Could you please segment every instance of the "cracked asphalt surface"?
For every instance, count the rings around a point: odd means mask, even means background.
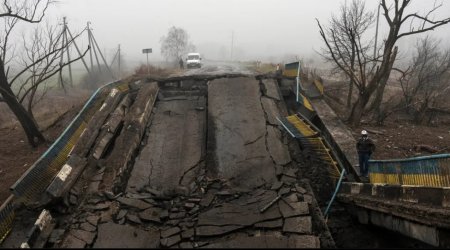
[[[253,188],[272,182],[275,172],[275,165],[270,156],[267,145],[266,136],[267,132],[266,127],[266,121],[260,101],[261,94],[259,88],[259,83],[255,79],[243,78],[234,78],[232,79],[221,79],[210,82],[208,89],[208,109],[213,126],[214,145],[212,145],[215,149],[214,155],[215,161],[211,163],[211,171],[215,177],[229,179],[234,185],[246,188]]]
[[[127,187],[127,191],[139,190],[148,185],[165,192],[175,189],[179,185],[188,187],[187,185],[193,181],[198,173],[199,163],[204,157],[206,147],[205,142],[205,135],[206,117],[204,109],[206,104],[204,97],[187,97],[181,96],[180,99],[172,100],[161,100],[157,102],[149,128],[149,136],[147,140],[147,144],[141,151],[136,161],[130,178]],[[203,110],[197,110],[200,106]]]
[[[327,229],[318,226],[323,219],[309,184],[300,180],[297,164],[289,152],[289,137],[277,123],[276,117],[287,115],[287,110],[275,80],[271,79],[258,80],[239,64],[216,64],[212,63],[200,69],[186,71],[183,76],[204,75],[218,75],[217,79],[207,81],[189,80],[159,84],[159,91],[142,84],[137,94],[129,95],[131,112],[124,114],[123,121],[137,121],[126,125],[111,139],[110,148],[99,160],[90,158],[84,174],[74,185],[63,201],[53,208],[56,224],[42,244],[47,247],[78,248],[131,247],[154,248],[164,247],[195,248],[208,247],[303,248],[334,247],[334,243]],[[158,96],[153,108],[148,106],[141,89]],[[8,239],[3,246],[18,247],[21,235],[16,237],[16,241]],[[249,77],[227,77],[227,74],[241,74]],[[150,118],[135,120],[132,115]],[[126,144],[137,149],[127,148]]]

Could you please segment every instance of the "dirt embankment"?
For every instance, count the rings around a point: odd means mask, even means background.
[[[360,134],[363,129],[368,131],[370,136],[374,141],[376,145],[376,150],[371,158],[380,160],[406,158],[434,154],[439,154],[450,153],[450,115],[442,113],[437,115],[433,122],[433,126],[419,125],[413,123],[410,116],[402,109],[389,115],[382,126],[378,126],[375,122],[371,120],[372,113],[367,113],[363,118],[359,127],[350,127],[356,139],[360,137]],[[342,82],[325,80],[325,99],[342,120],[345,120],[349,110],[345,105],[347,94],[347,90],[345,86]],[[389,100],[390,96],[394,95],[401,99],[401,92],[394,85],[387,88],[387,97],[385,99]]]

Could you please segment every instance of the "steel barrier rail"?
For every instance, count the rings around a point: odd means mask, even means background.
[[[10,188],[18,202],[22,202],[26,204],[33,203],[36,199],[37,194],[43,193],[45,189],[67,160],[68,156],[74,145],[86,126],[87,123],[94,113],[98,109],[105,98],[109,89],[121,83],[119,80],[105,85],[97,89],[86,103],[82,109],[60,136],[40,158],[18,179],[14,185]]]
[[[301,120],[298,116],[294,115],[286,117],[286,119],[305,137],[311,136],[315,136],[319,133],[318,132],[313,130],[308,124]]]
[[[331,179],[337,180],[337,184],[333,194],[324,212],[324,216],[327,216],[333,202],[340,187],[340,185],[346,173],[346,169],[331,146],[321,134],[319,129],[316,126],[300,113],[289,116],[285,118],[277,119],[281,124],[289,133],[291,136],[296,138],[302,146],[304,146],[306,150],[310,150],[312,154],[324,164],[328,166],[328,174]]]
[[[128,83],[120,81],[116,81],[104,85],[96,90],[91,96],[77,115],[58,138],[43,154],[16,182],[10,189],[13,194],[4,202],[0,208],[0,242],[1,244],[12,228],[15,212],[15,207],[17,203],[33,204],[39,196],[39,194],[42,194],[55,176],[67,160],[71,151],[80,137],[93,114],[99,109],[106,96],[105,94],[113,88],[118,88],[120,92],[128,91]]]
[[[323,85],[321,81],[317,79],[314,79],[313,83],[318,90],[321,95],[321,97],[324,93],[324,89]]]
[[[317,136],[320,136],[321,142],[323,145],[322,147],[326,148],[326,151],[331,159],[334,161],[334,165],[336,166],[337,173],[338,173],[342,172],[338,169],[340,168],[342,170],[346,169],[337,152],[335,147],[333,147],[332,143],[331,145],[327,138],[324,134],[310,119],[300,112],[299,113],[298,111],[297,116],[306,123],[315,131],[317,132]]]
[[[339,179],[341,172],[338,165],[343,169],[343,167],[336,158],[332,156],[332,152],[325,140],[321,138],[320,133],[317,128],[301,118],[297,115],[292,115],[285,118],[278,119],[285,129],[294,137],[299,140],[301,144],[307,149],[311,151],[320,161],[329,166],[328,171],[331,178],[335,179]]]
[[[450,187],[450,154],[440,154],[436,155],[433,155],[409,158],[405,159],[379,160],[369,160],[369,177],[371,183],[382,183],[404,185],[419,185],[433,187]]]
[[[14,195],[10,195],[0,208],[0,243],[3,242],[3,241],[11,230],[12,228],[12,224],[15,217],[15,213],[13,199]]]

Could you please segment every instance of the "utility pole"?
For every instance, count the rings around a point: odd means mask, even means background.
[[[63,27],[61,36],[62,42],[62,46],[63,50],[61,52],[60,65],[63,65],[64,59],[63,60],[64,54],[64,50],[66,50],[66,54],[68,62],[70,62],[70,58],[69,45],[67,33],[68,31],[66,19],[66,17],[63,17]],[[59,73],[58,84],[61,87],[63,87],[62,76],[62,68]],[[70,85],[73,86],[73,80],[72,75],[71,64],[69,64],[69,69]]]
[[[120,51],[121,53],[120,47],[120,43],[118,46],[118,69],[119,79],[121,76],[121,55]]]
[[[88,66],[86,62],[83,57],[80,56],[82,56],[82,54],[72,34],[69,29],[68,27],[67,30],[67,31],[71,38],[71,39],[73,42],[78,53],[78,54],[81,58],[81,60],[87,71],[90,76],[91,76],[91,71],[90,71]],[[89,50],[93,49],[90,46]]]
[[[94,68],[93,63],[93,59],[92,52],[94,48],[91,37],[91,31],[89,26],[90,24],[90,22],[87,22],[88,39],[90,50],[89,49],[90,57],[91,71],[95,70],[92,68]]]
[[[64,48],[65,44],[64,33],[65,35],[65,23],[66,17],[63,17],[63,22],[62,39],[62,48]],[[62,68],[59,72],[58,85],[60,88],[63,87],[62,74]],[[62,49],[60,60],[60,65],[64,65],[63,64],[64,51]],[[34,71],[34,66],[33,68],[33,73]],[[34,76],[33,78],[33,83],[34,81]],[[65,92],[65,87],[64,90]]]
[[[234,31],[232,31],[231,42],[230,58],[231,62],[233,59],[233,50],[234,36]]]
[[[107,63],[102,53],[101,54],[101,50],[95,38],[91,32],[91,35],[92,41],[100,55],[101,58],[105,66],[113,78],[115,78],[114,74],[113,73]],[[94,50],[97,61],[97,62],[99,69],[100,70],[101,70],[100,65],[96,51]]]
[[[66,17],[64,17],[63,20],[63,29],[64,35],[63,39],[65,39],[65,45],[67,46],[66,48],[67,58],[68,62],[70,62],[70,57],[69,44],[67,33],[67,26]],[[69,73],[70,81],[70,85],[73,86],[73,80],[72,73],[71,64],[69,63],[68,68],[69,66]]]
[[[379,18],[380,8],[381,4],[379,2],[378,7],[377,15],[376,30],[375,36],[374,53],[374,59],[375,63],[377,62],[375,61],[377,56],[376,53],[377,48],[378,32],[379,22]]]

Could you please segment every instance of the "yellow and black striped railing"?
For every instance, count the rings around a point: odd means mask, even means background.
[[[305,118],[300,114],[295,114],[297,115],[292,115],[285,118],[279,118],[280,122],[283,126],[293,137],[297,138],[302,146],[311,151],[312,154],[314,154],[315,158],[319,160],[328,167],[328,172],[330,177],[334,179],[339,179],[342,169],[344,169],[338,158],[334,154],[331,147],[327,141],[320,135],[320,131]]]
[[[369,161],[369,177],[371,183],[381,183],[401,185],[418,185],[432,187],[450,187],[450,154],[441,154],[437,155],[433,155],[403,159],[389,160],[373,160]]]
[[[0,244],[4,240],[11,230],[12,228],[12,224],[15,217],[15,213],[13,199],[13,195],[10,195],[6,201],[4,202],[0,208]]]
[[[284,69],[283,74],[284,77],[296,77],[299,75],[300,71],[300,62],[292,62],[294,63],[289,63],[284,65]]]
[[[325,94],[324,93],[324,87],[321,81],[317,79],[316,78],[313,82],[314,86],[316,87],[320,94],[321,95]]]

